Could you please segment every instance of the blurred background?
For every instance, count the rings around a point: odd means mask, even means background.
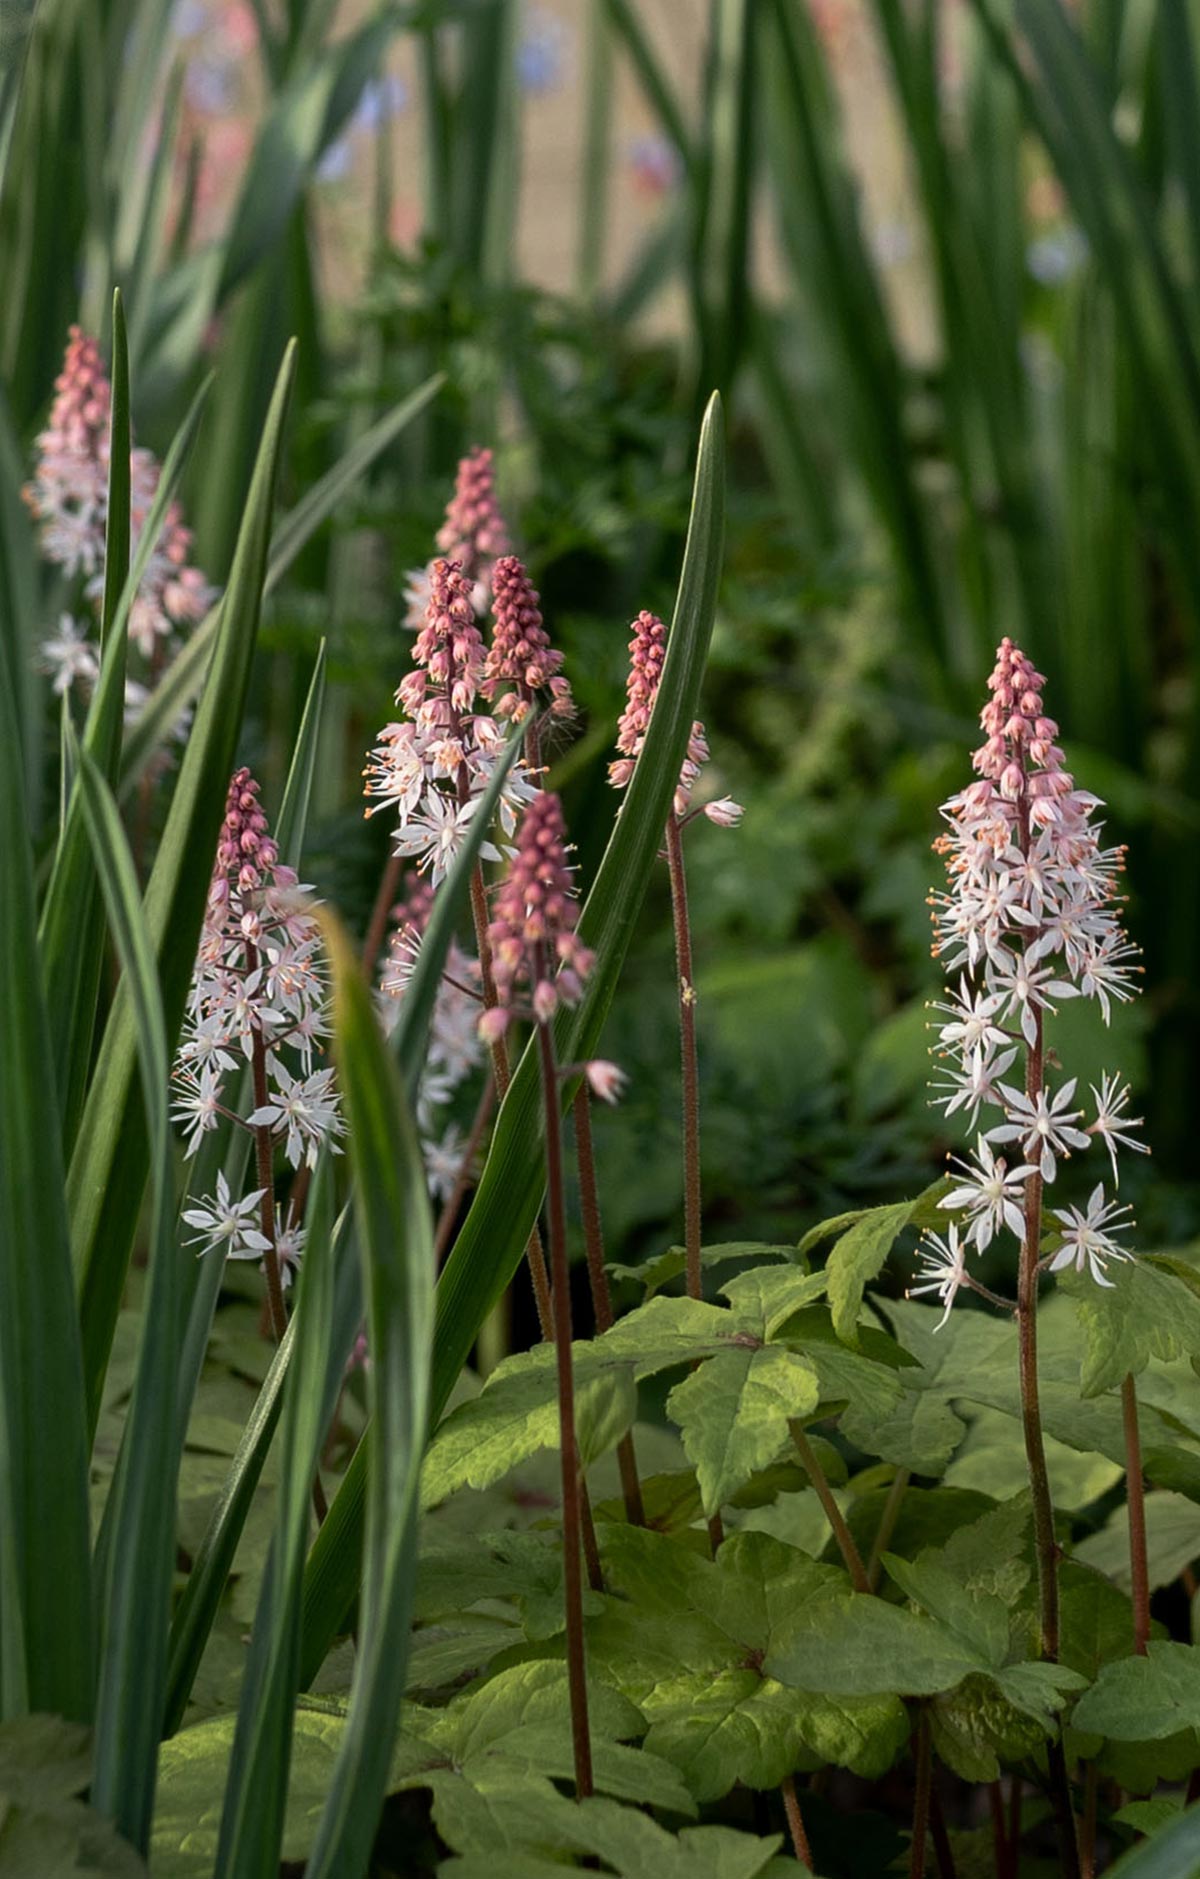
[[[434,370],[445,388],[368,471],[274,596],[264,623],[246,753],[276,805],[319,640],[328,641],[331,678],[305,873],[363,930],[388,846],[384,818],[363,821],[360,767],[409,660],[404,581],[427,557],[464,450],[494,447],[498,496],[582,705],[577,737],[552,753],[587,882],[615,808],[604,773],[623,696],[628,621],[643,606],[670,616],[699,409],[717,385],[731,418],[726,569],[704,709],[713,749],[709,788],[746,804],[739,830],[697,825],[689,839],[704,1095],[706,1238],[793,1241],[816,1217],[917,1190],[954,1145],[926,1098],[926,1004],[939,982],[927,945],[939,802],[965,783],[995,643],[1010,633],[1035,657],[1078,781],[1110,802],[1109,839],[1129,843],[1129,927],[1145,951],[1146,996],[1099,1035],[1069,1006],[1056,1027],[1063,1064],[1083,1080],[1123,1067],[1156,1155],[1129,1173],[1144,1244],[1174,1243],[1200,1232],[1195,1077],[1200,1031],[1200,529],[1200,7],[1188,0],[461,0],[372,7],[366,0],[3,0],[0,63],[0,610],[20,644],[32,798],[52,839],[57,733],[49,682],[32,654],[63,605],[20,498],[72,320],[106,340],[112,285],[126,295],[137,439],[162,455],[204,373],[218,375],[183,493],[199,566],[224,580],[273,373],[289,334],[302,343],[283,498],[289,503]],[[632,1076],[624,1107],[597,1119],[610,1257],[634,1261],[680,1232],[674,972],[665,879],[650,899],[604,1047]]]

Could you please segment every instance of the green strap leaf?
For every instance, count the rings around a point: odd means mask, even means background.
[[[221,617],[223,622],[208,679],[184,754],[166,826],[145,897],[146,922],[158,961],[168,1053],[174,1046],[186,1002],[225,795],[242,718],[261,605],[271,513],[295,358],[290,347],[277,380],[255,469]],[[89,1422],[94,1425],[147,1169],[144,1119],[133,1087],[137,1048],[136,1027],[126,989],[119,989],[109,1017],[70,1166],[68,1201],[80,1299]]]
[[[174,1563],[174,1511],[183,1433],[177,1411],[176,1368],[180,1333],[178,1256],[174,1235],[174,1184],[168,1108],[168,1058],[157,970],[133,864],[113,795],[96,763],[83,751],[78,762],[81,797],[109,921],[133,1009],[149,1139],[152,1186],[150,1269],[132,1394],[117,1468],[96,1552],[101,1624],[92,1801],[142,1853],[149,1847]]]
[[[52,1040],[62,1100],[64,1154],[70,1160],[86,1093],[86,1077],[91,1061],[97,996],[103,960],[103,915],[81,802],[73,789],[44,905],[39,933],[51,1020]],[[208,391],[208,381],[199,391],[169,450],[132,564],[128,566],[129,464],[124,479],[125,530],[110,571],[107,559],[101,669],[84,728],[81,744],[109,782],[114,784],[120,760],[128,630],[131,609],[195,439]],[[113,461],[130,453],[123,323],[114,322]],[[109,503],[119,499],[115,475]],[[118,438],[118,410],[126,415]]]
[[[5,1015],[5,1040],[0,1055],[0,1720],[38,1710],[89,1722],[92,1702],[91,1576],[82,1362],[72,1282],[57,1104],[35,931],[34,898],[22,761],[7,643],[0,637],[0,1007]]]
[[[342,930],[326,922],[333,972],[335,1051],[345,1104],[372,1362],[367,1374],[368,1404],[381,1438],[372,1443],[367,1497],[365,1557],[356,1666],[345,1730],[307,1872],[310,1879],[365,1873],[388,1780],[391,1752],[404,1687],[417,1559],[419,1473],[428,1422],[434,1255],[423,1158],[401,1078],[376,1020],[368,987]]]
[[[645,743],[593,888],[580,917],[580,934],[597,958],[579,1007],[559,1014],[556,1041],[559,1062],[586,1060],[597,1046],[645,890],[656,862],[664,825],[696,711],[715,611],[723,542],[723,415],[720,398],[713,394],[701,429],[690,523],[664,668]],[[438,1283],[431,1419],[436,1424],[483,1321],[516,1272],[541,1200],[543,1182],[538,1117],[540,1090],[536,1057],[531,1047],[521,1059],[497,1119],[492,1145],[472,1206]],[[368,1441],[357,1451],[312,1552],[307,1582],[303,1673],[306,1684],[315,1673],[348,1608],[358,1582]]]
[[[308,542],[357,481],[397,436],[426,408],[446,381],[440,372],[429,378],[412,394],[370,428],[274,527],[263,588],[264,597],[274,591]],[[198,693],[218,635],[221,609],[215,607],[184,645],[160,681],[123,744],[120,794],[125,798],[168,733]]]

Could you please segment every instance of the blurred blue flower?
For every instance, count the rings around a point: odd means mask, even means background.
[[[1086,236],[1076,225],[1068,223],[1031,241],[1026,250],[1026,266],[1031,276],[1043,286],[1055,286],[1067,281],[1079,271],[1088,257],[1089,249]]]
[[[529,10],[516,56],[517,75],[522,89],[529,95],[544,95],[558,88],[563,81],[569,35],[565,22],[539,6]]]
[[[207,23],[207,14],[201,0],[178,0],[171,21],[172,30],[178,37],[186,39],[196,37],[204,30]]]
[[[353,118],[353,128],[368,132],[377,132],[384,123],[401,115],[407,108],[409,101],[408,87],[398,73],[388,73],[380,79],[369,81],[364,88]]]
[[[185,80],[185,91],[188,102],[199,113],[209,116],[223,115],[231,109],[235,99],[235,88],[232,68],[226,59],[199,55],[189,62]]]
[[[317,180],[323,183],[332,183],[342,180],[350,171],[352,164],[352,152],[348,137],[342,136],[328,146],[317,165],[315,173]]]
[[[681,172],[681,164],[678,152],[672,143],[657,132],[633,138],[628,147],[628,158],[635,185],[639,190],[652,195],[664,195],[678,183]]]

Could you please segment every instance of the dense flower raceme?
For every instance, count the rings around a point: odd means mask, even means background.
[[[432,1013],[428,1046],[418,1090],[416,1114],[430,1191],[437,1200],[447,1201],[456,1186],[468,1148],[467,1137],[449,1112],[458,1091],[484,1065],[485,1051],[477,1029],[483,990],[479,963],[452,940]],[[390,1029],[410,985],[433,899],[433,890],[425,880],[416,879],[393,915],[394,925],[380,975],[381,1006],[385,1025]]]
[[[245,767],[231,779],[190,996],[184,1037],[175,1066],[175,1119],[185,1128],[189,1158],[224,1115],[249,1128],[268,1128],[294,1168],[314,1165],[323,1142],[335,1148],[343,1129],[333,1070],[321,1063],[327,1033],[325,980],[318,924],[292,870],[281,864],[258,799],[258,785]],[[235,1198],[221,1174],[216,1196],[204,1199],[185,1215],[203,1249],[219,1249],[234,1258],[258,1257],[267,1249],[257,1210],[263,1191]],[[267,1100],[242,1117],[231,1109],[243,1069],[260,1049],[265,1069]],[[301,1235],[294,1221],[276,1220],[276,1246],[285,1270],[300,1257]]]
[[[476,448],[458,462],[455,487],[435,542],[441,555],[458,564],[468,583],[473,609],[478,619],[486,617],[492,591],[493,564],[511,551],[509,535],[495,495],[493,454],[490,449]],[[415,629],[421,626],[428,602],[433,562],[410,572],[406,582],[407,624]]]
[[[497,888],[488,933],[499,1005],[483,1014],[479,1021],[481,1034],[489,1040],[501,1035],[517,1009],[517,1000],[525,993],[534,1019],[548,1023],[560,1004],[577,1004],[594,958],[578,937],[572,872],[569,866],[561,801],[552,790],[536,793],[522,819],[508,872]]]
[[[622,756],[609,765],[609,779],[614,788],[623,789],[628,785],[643,744],[661,678],[666,653],[667,631],[663,622],[653,614],[643,610],[632,624],[626,705],[618,724],[617,747]],[[703,724],[699,720],[693,724],[673,803],[676,818],[688,815],[691,796],[704,764],[710,757]],[[704,804],[703,813],[711,821],[723,826],[733,826],[741,819],[742,807],[728,797]]]
[[[1119,923],[1117,886],[1125,850],[1101,847],[1100,799],[1077,788],[1063,765],[1056,724],[1043,713],[1043,677],[1007,638],[999,650],[981,720],[986,740],[973,756],[978,780],[942,806],[948,827],[934,846],[945,858],[949,888],[931,897],[935,953],[953,978],[946,998],[938,1003],[937,1048],[944,1061],[934,1100],[950,1115],[961,1114],[978,1130],[974,1154],[952,1163],[953,1186],[939,1204],[958,1217],[945,1240],[933,1235],[922,1250],[917,1292],[936,1292],[948,1309],[966,1274],[965,1253],[984,1249],[1002,1234],[1024,1239],[1031,1182],[1054,1183],[1062,1159],[1099,1141],[1109,1153],[1115,1185],[1118,1147],[1148,1152],[1134,1134],[1141,1120],[1128,1116],[1129,1088],[1108,1074],[1092,1089],[1090,1109],[1072,1076],[1053,1087],[1042,1085],[1044,1020],[1067,998],[1094,998],[1107,1024],[1113,1003],[1130,1000],[1136,989],[1136,952]],[[1101,1182],[1083,1211],[1073,1207],[1048,1209],[1054,1241],[1049,1268],[1087,1270],[1103,1286],[1107,1261],[1131,1257],[1116,1236],[1129,1228],[1129,1209],[1107,1199]],[[1039,1068],[1027,1085],[1024,1059]]]
[[[383,727],[364,771],[368,815],[392,808],[398,816],[393,852],[411,859],[435,887],[446,877],[492,775],[506,735],[493,718],[474,709],[485,680],[486,650],[478,628],[467,579],[457,562],[438,559],[432,565],[424,621],[414,648],[414,666],[395,694],[407,717]],[[521,807],[535,792],[535,785],[519,759],[506,778],[500,809],[501,831],[511,836]],[[500,859],[500,849],[486,839],[479,851],[484,859]]]
[[[43,553],[70,578],[82,579],[84,597],[96,606],[103,586],[110,448],[111,388],[95,341],[73,326],[46,429],[38,437],[38,459],[24,498],[39,521]],[[129,637],[152,675],[180,635],[196,624],[210,607],[215,592],[190,561],[192,539],[177,502],[171,502],[130,613]],[[87,622],[65,613],[58,628],[41,646],[42,661],[60,695],[77,683],[94,683],[100,657]],[[131,453],[131,523],[134,544],[144,526],[158,486],[160,468],[150,451],[136,447]],[[128,686],[128,705],[137,708],[145,690],[133,679]]]
[[[575,712],[569,683],[562,675],[563,655],[553,648],[543,623],[538,595],[517,555],[505,555],[496,561],[492,574],[494,627],[492,643],[485,663],[483,688],[497,715],[522,724],[536,705],[539,693],[543,694],[553,716],[568,719]]]

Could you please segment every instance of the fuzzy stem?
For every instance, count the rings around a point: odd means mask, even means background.
[[[1143,1474],[1135,1378],[1129,1373],[1122,1381],[1122,1403],[1126,1464],[1131,1576],[1135,1655],[1146,1656],[1150,1632],[1150,1597]]]
[[[481,973],[484,1007],[490,1010],[498,1004],[488,932],[488,910],[482,866],[477,863],[471,877],[471,907]],[[528,1239],[526,1254],[543,1341],[554,1341],[554,1326],[549,1279],[540,1235],[535,1225]],[[501,1036],[491,1046],[490,1052],[494,1082],[499,1101],[503,1102],[511,1081],[511,1072],[505,1039]]]
[[[400,883],[403,865],[403,857],[393,854],[388,857],[383,871],[364,940],[362,956],[362,970],[369,983],[373,983],[375,967],[384,943],[390,911],[395,902]]]
[[[1019,1866],[1020,1854],[1019,1850],[1022,1831],[1023,1779],[1015,1774],[1011,1777],[1009,1803],[1009,1819],[1007,1845],[1006,1879],[1016,1879]]]
[[[916,1773],[909,1871],[910,1879],[923,1879],[926,1869],[927,1845],[932,1777],[932,1741],[928,1719],[923,1710],[919,1715],[914,1736],[913,1749]]]
[[[288,1316],[283,1294],[280,1265],[277,1248],[277,1229],[274,1187],[274,1140],[268,1124],[251,1125],[255,1148],[257,1182],[262,1191],[259,1205],[260,1231],[268,1243],[263,1260],[271,1326],[276,1342],[281,1342],[287,1330]],[[265,1041],[261,1030],[255,1028],[252,1035],[252,1080],[256,1110],[269,1101]],[[328,1512],[328,1504],[318,1472],[313,1477],[312,1500],[318,1525],[322,1524]],[[257,968],[257,952],[253,945],[247,945],[247,971],[252,974]]]
[[[1001,1782],[998,1778],[989,1783],[989,1799],[993,1844],[993,1862],[996,1879],[1007,1879],[1008,1869],[1008,1848],[1004,1808],[1004,1800]]]
[[[1095,1762],[1090,1762],[1086,1765],[1083,1818],[1080,1839],[1080,1857],[1081,1879],[1094,1879],[1098,1784],[1098,1771]]]
[[[605,1260],[591,1125],[590,1098],[586,1083],[581,1082],[574,1099],[573,1108],[581,1210],[590,1285],[597,1330],[601,1334],[611,1328],[614,1318]],[[617,1445],[617,1455],[627,1522],[641,1527],[646,1524],[632,1432],[628,1430]]]
[[[1040,1415],[1037,1349],[1037,1287],[1042,1218],[1043,1179],[1039,1169],[1026,1180],[1024,1217],[1025,1231],[1020,1257],[1018,1289],[1018,1330],[1023,1432],[1033,1504],[1034,1532],[1038,1571],[1041,1656],[1045,1661],[1057,1662],[1059,1647],[1058,1552],[1055,1538],[1053,1512]],[[1027,1050],[1025,1086],[1028,1098],[1035,1103],[1044,1086],[1044,1055],[1041,1013],[1037,1013],[1035,1042]]]
[[[682,1082],[686,1277],[687,1296],[699,1300],[702,1295],[701,1256],[701,1184],[699,1130],[699,1091],[695,1020],[695,995],[689,914],[681,830],[678,819],[673,813],[666,824],[666,848],[670,881],[679,992]]]
[[[943,1810],[936,1786],[931,1786],[930,1829],[938,1871],[941,1879],[957,1879],[957,1870]]]
[[[1035,1548],[1038,1572],[1041,1657],[1048,1662],[1058,1662],[1059,1646],[1058,1551],[1040,1413],[1037,1347],[1037,1294],[1042,1215],[1043,1178],[1040,1169],[1029,1176],[1025,1184],[1024,1237],[1020,1257],[1017,1312],[1022,1421],[1032,1498]],[[1061,1732],[1049,1742],[1047,1750],[1050,1796],[1056,1819],[1063,1879],[1079,1879],[1079,1854],[1069,1780]],[[1036,1014],[1034,1043],[1027,1048],[1025,1085],[1027,1097],[1035,1103],[1045,1083],[1042,1013]]]
[[[252,1129],[255,1147],[257,1182],[261,1191],[259,1207],[261,1233],[268,1243],[263,1260],[272,1328],[277,1342],[281,1341],[287,1330],[288,1317],[283,1295],[277,1245],[276,1211],[274,1185],[274,1141],[269,1124],[253,1124]],[[257,1026],[252,1029],[251,1067],[255,1109],[260,1110],[269,1103],[265,1040],[262,1031]],[[248,944],[246,950],[247,977],[251,976],[258,970],[258,954],[254,944]]]
[[[689,1298],[702,1299],[701,1247],[702,1243],[701,1180],[699,1125],[699,1086],[695,1018],[695,994],[690,924],[680,818],[672,812],[667,822],[665,836],[671,895],[679,993],[682,1089],[686,1289]],[[723,1541],[723,1525],[719,1509],[708,1521],[711,1550],[715,1556]]]
[[[794,1776],[789,1774],[782,1782],[780,1788],[788,1827],[796,1860],[801,1865],[811,1871],[813,1867],[812,1855],[799,1804]]]
[[[813,1449],[799,1419],[789,1419],[788,1427],[799,1456],[828,1520],[855,1590],[868,1595],[872,1589],[860,1553],[838,1506],[816,1453]]]
[[[897,1471],[890,1486],[873,1541],[866,1568],[868,1589],[873,1592],[877,1589],[882,1555],[888,1546],[895,1528],[910,1479],[910,1470],[900,1467]]]
[[[580,1536],[581,1530],[580,1472],[575,1430],[570,1301],[562,1156],[560,1097],[552,1031],[546,1023],[537,1023],[544,1109],[549,1240],[553,1278],[552,1302],[559,1404],[564,1592],[568,1679],[577,1799],[592,1795],[593,1787],[584,1651]]]

